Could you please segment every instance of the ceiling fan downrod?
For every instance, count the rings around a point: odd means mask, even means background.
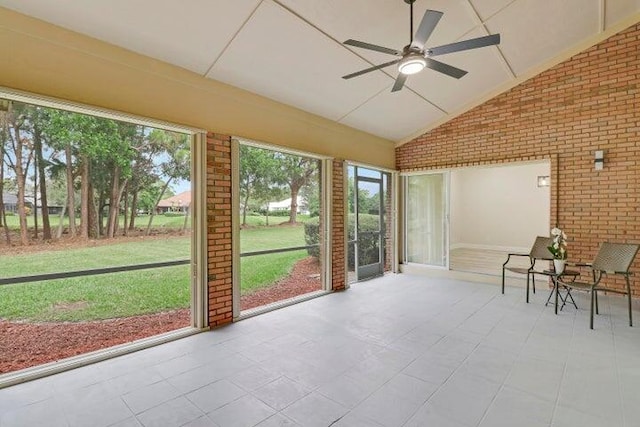
[[[410,5],[410,31],[409,44],[411,44],[413,40],[413,34],[414,36],[413,27],[413,5],[415,1],[416,0],[404,0],[405,2],[406,3]]]

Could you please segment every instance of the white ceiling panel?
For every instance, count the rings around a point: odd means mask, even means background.
[[[640,0],[606,0],[605,7],[605,27],[608,28],[630,15],[640,12]]]
[[[187,3],[168,0],[119,0],[99,1],[77,0],[0,0],[0,5],[51,22],[55,24],[163,61],[168,62],[201,74],[205,73],[236,32],[256,7],[260,0],[191,0]]]
[[[542,63],[590,36],[597,33],[599,26],[599,0],[518,0],[507,7],[487,22],[487,28],[494,33],[501,33],[501,50],[517,75],[522,74],[532,67]]]
[[[279,6],[269,2],[263,2],[253,16],[211,70],[209,77],[243,88],[281,102],[298,106],[303,109],[331,119],[337,120],[391,83],[391,79],[380,72],[374,72],[366,79],[343,80],[341,76],[369,65],[339,44],[325,37],[318,31]]]
[[[472,92],[482,94],[509,80],[511,76],[503,62],[496,47],[486,47],[478,49],[438,56],[433,58],[441,62],[463,69],[469,73],[460,79],[456,79],[435,71],[427,69],[416,75],[409,77],[407,85],[428,100],[448,112],[454,111],[466,105],[470,102],[468,94]],[[463,38],[469,39],[488,35],[484,30],[476,29]]]
[[[501,33],[501,45],[443,55],[433,58],[469,72],[459,80],[428,69],[409,77],[405,90],[391,94],[390,88],[398,72],[394,65],[345,81],[341,76],[393,60],[393,56],[341,44],[349,38],[399,50],[410,42],[409,7],[404,0],[192,0],[180,2],[173,0],[0,0],[0,5],[60,26],[187,69],[321,116],[394,140],[399,140],[426,129],[503,87],[510,80],[525,75],[576,45],[595,39],[601,30],[603,4],[605,30],[639,14],[640,0],[416,0],[414,6],[414,32],[427,9],[442,11],[444,15],[426,44],[428,48],[494,33]]]
[[[469,0],[483,21],[486,20],[516,0]]]
[[[391,85],[388,88],[342,119],[341,123],[393,140],[399,140],[408,136],[424,126],[424,123],[432,122],[443,117],[444,114],[410,90],[404,90],[394,93],[390,93]]]

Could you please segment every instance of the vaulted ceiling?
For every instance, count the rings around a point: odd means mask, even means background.
[[[414,5],[414,21],[416,27],[427,9],[443,11],[443,16],[426,45],[430,47],[495,33],[501,33],[501,45],[440,56],[439,60],[468,71],[467,75],[458,80],[428,69],[410,77],[403,91],[390,92],[398,70],[392,66],[349,80],[341,79],[343,75],[394,59],[388,55],[343,45],[344,40],[351,38],[400,50],[409,42],[409,6],[402,0],[191,0],[182,2],[166,0],[120,0],[98,1],[76,0],[0,0],[0,5],[63,27],[184,68],[209,78],[221,81],[393,141],[403,141],[458,114],[484,98],[509,86],[563,54],[630,20],[635,20],[640,12],[640,0],[417,0]]]

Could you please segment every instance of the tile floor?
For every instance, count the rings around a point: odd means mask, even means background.
[[[546,292],[540,292],[526,305],[523,288],[509,287],[504,297],[497,286],[395,274],[356,285],[346,292],[333,294],[233,324],[227,327],[29,383],[0,390],[0,426],[210,426],[226,427],[317,426],[350,427],[433,426],[437,427],[640,426],[640,312],[634,307],[639,327],[627,327],[624,301],[619,297],[601,297],[601,312],[594,331],[588,329],[588,310],[567,308],[556,316],[551,306],[544,307]],[[587,307],[585,294],[576,296],[580,307]]]

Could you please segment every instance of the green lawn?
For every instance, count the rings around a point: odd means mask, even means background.
[[[178,229],[183,227],[184,221],[184,216],[180,215],[167,215],[159,214],[154,216],[152,224],[152,228],[174,228]],[[149,215],[138,215],[135,220],[135,226],[138,228],[146,228],[149,220]],[[10,229],[19,230],[19,217],[16,215],[9,215],[7,218],[7,224]],[[50,215],[50,224],[53,230],[57,229],[59,222],[59,215]],[[28,216],[27,221],[28,227],[34,227],[34,216]],[[40,231],[42,228],[42,217],[38,215],[38,227]],[[63,219],[64,226],[68,226],[69,222],[69,218],[65,216]],[[119,218],[120,227],[125,223],[122,214]],[[191,223],[190,217],[188,220],[187,227],[190,227]],[[79,225],[79,219],[76,219],[78,227]]]
[[[31,283],[0,286],[0,318],[16,320],[43,321],[73,321],[102,319],[152,313],[188,307],[190,298],[189,266],[173,267]],[[190,258],[190,237],[172,237],[161,239],[157,238],[76,249],[55,250],[36,253],[0,256],[0,278],[128,265]],[[297,261],[308,256],[305,250],[274,254],[262,255],[241,258],[241,293],[245,294],[269,285],[288,274]],[[246,252],[305,245],[303,226],[255,226],[241,230],[241,252]],[[271,224],[283,223],[287,218],[277,217]]]
[[[245,257],[241,258],[240,280],[241,284],[241,294],[246,294],[271,284],[290,273],[296,262],[308,256],[306,250]],[[305,246],[304,229],[302,225],[291,226],[287,225],[255,226],[260,219],[264,224],[264,217],[247,216],[247,223],[255,225],[248,228],[241,229],[240,236],[241,253],[300,246]],[[280,224],[288,219],[285,217],[270,217],[270,224]],[[300,222],[309,218],[304,216],[299,216]]]

